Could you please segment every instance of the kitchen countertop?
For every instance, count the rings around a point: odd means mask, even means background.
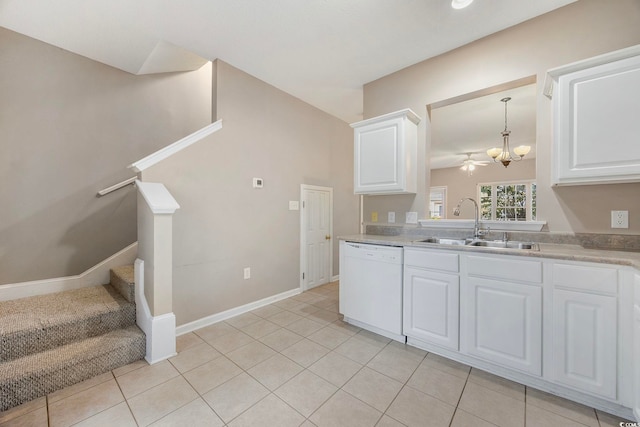
[[[423,248],[481,253],[504,254],[529,257],[558,259],[575,261],[592,262],[630,266],[640,270],[640,253],[621,251],[597,249],[586,249],[579,245],[544,243],[538,243],[540,250],[530,250],[453,245],[420,242],[416,241],[427,237],[392,236],[364,234],[355,235],[339,236],[339,240],[361,243],[375,244],[391,246]]]

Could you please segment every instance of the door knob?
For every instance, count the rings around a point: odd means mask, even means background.
[[[325,238],[326,240],[330,240],[331,238],[331,236],[330,235],[326,235]]]

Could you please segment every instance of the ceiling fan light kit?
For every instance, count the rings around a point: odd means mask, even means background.
[[[467,159],[466,159],[462,162],[462,166],[459,168],[463,171],[467,172],[467,176],[471,176],[473,172],[476,168],[476,166],[485,166],[489,162],[485,161],[477,161],[471,158],[472,153],[466,153]]]

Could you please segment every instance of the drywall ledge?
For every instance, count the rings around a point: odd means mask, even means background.
[[[195,132],[137,161],[128,166],[130,168],[139,173],[182,150],[188,147],[194,143],[219,130],[222,128],[222,120],[219,120],[206,126]]]

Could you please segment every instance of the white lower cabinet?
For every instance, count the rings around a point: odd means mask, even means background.
[[[537,376],[541,375],[542,361],[542,288],[538,286],[473,277],[468,277],[463,283],[463,298],[462,320],[464,327],[463,341],[464,345],[463,352],[503,366],[517,369]]]
[[[418,340],[423,343],[434,344],[440,347],[456,351],[459,349],[459,254],[451,251],[445,252],[424,249],[406,248],[404,255],[403,294],[403,333],[408,337],[408,341]]]
[[[618,273],[617,269],[602,265],[580,264],[557,262],[552,264],[553,298],[552,337],[549,341],[552,349],[552,381],[589,393],[612,399],[617,399],[618,354],[617,350],[618,334]]]
[[[403,332],[406,336],[454,350],[458,350],[459,311],[459,275],[455,274],[430,271],[420,268],[405,266],[404,273],[404,289]]]
[[[580,402],[612,412],[633,410],[636,418],[640,420],[640,274],[630,272],[631,268],[598,263],[557,260],[535,257],[450,250],[434,250],[405,248],[403,288],[403,332],[408,338],[408,343],[462,362]],[[635,306],[630,288],[635,277]]]
[[[553,356],[553,369],[554,381],[584,391],[614,399],[616,398],[617,352],[617,297],[600,295],[561,289],[553,289],[553,338],[552,342]]]

